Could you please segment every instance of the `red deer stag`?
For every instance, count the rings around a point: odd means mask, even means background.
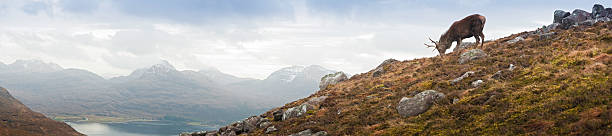
[[[468,16],[461,20],[454,22],[450,27],[440,38],[438,42],[434,41],[430,38],[428,39],[436,45],[432,45],[424,44],[428,47],[433,47],[438,50],[440,56],[444,55],[446,50],[450,48],[453,42],[457,41],[457,48],[461,44],[463,39],[468,38],[473,36],[476,40],[476,47],[480,43],[482,48],[484,41],[484,35],[482,32],[486,20],[484,16],[477,14],[472,15]]]

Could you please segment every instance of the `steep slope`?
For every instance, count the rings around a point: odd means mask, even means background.
[[[35,112],[31,110],[16,99],[12,97],[6,89],[0,87],[0,136],[41,136],[45,135],[66,136],[77,136],[84,135],[77,132],[72,128],[68,125],[64,123],[52,120],[39,113]]]
[[[468,49],[450,53],[442,57],[425,58],[403,61],[386,61],[374,70],[353,76],[348,80],[327,87],[306,98],[289,103],[284,106],[273,109],[259,116],[254,116],[214,131],[194,133],[196,135],[232,134],[265,135],[287,135],[291,134],[334,135],[563,135],[612,135],[612,88],[610,63],[612,62],[612,22],[599,22],[592,25],[575,25],[566,30],[560,29],[539,29],[535,31],[525,32],[485,43],[484,52],[477,49]],[[424,98],[416,105],[428,105],[409,110],[425,110],[412,115],[400,115],[400,107],[407,107],[399,101],[420,101],[413,98]],[[436,92],[443,93],[433,97],[429,97]]]

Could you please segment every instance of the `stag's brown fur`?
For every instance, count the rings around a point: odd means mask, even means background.
[[[461,44],[463,39],[468,38],[473,36],[476,40],[476,46],[480,43],[482,48],[484,41],[484,34],[482,33],[486,20],[484,16],[477,14],[473,14],[453,23],[450,27],[440,38],[438,42],[433,41],[436,46],[427,46],[431,47],[435,47],[442,57],[446,50],[450,48],[453,42],[457,42],[457,47]]]

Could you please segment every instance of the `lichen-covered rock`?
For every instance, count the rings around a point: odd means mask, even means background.
[[[555,10],[554,13],[553,23],[561,23],[562,19],[566,17],[572,15],[568,12],[566,12],[562,10]]]
[[[320,89],[324,89],[329,85],[337,84],[338,83],[343,81],[348,80],[348,79],[347,75],[343,72],[337,72],[333,74],[329,74],[321,78],[321,79],[319,87]]]
[[[504,43],[508,44],[511,44],[521,41],[525,40],[523,37],[519,36],[518,36],[513,39],[506,42]]]
[[[312,130],[308,129],[307,130],[301,131],[301,132],[289,135],[290,136],[326,136],[328,135],[326,131],[320,131],[316,133],[312,133]]]
[[[372,75],[374,76],[372,77],[378,77],[390,70],[390,68],[391,67],[387,66],[393,63],[398,62],[397,60],[393,59],[388,59],[386,60],[378,66],[377,67],[374,71]]]
[[[604,13],[605,9],[604,6],[603,6],[599,4],[594,4],[593,9],[592,7],[591,17],[593,18],[597,18],[603,15],[603,16],[607,15]]]
[[[278,130],[278,129],[275,128],[275,126],[271,126],[267,128],[266,129],[265,133],[268,134],[269,134]]]
[[[473,49],[466,52],[462,53],[459,59],[459,63],[462,64],[463,64],[472,60],[474,60],[486,57],[487,56],[488,56],[485,52],[479,49]]]
[[[279,109],[273,112],[273,119],[274,121],[278,121],[282,120],[283,114],[283,110],[281,109]]]
[[[485,82],[482,80],[477,80],[473,82],[470,84],[474,87],[478,87],[483,83]]]
[[[477,45],[476,44],[475,42],[461,42],[463,43],[458,46],[457,46],[453,49],[453,53],[454,52],[463,51],[461,50],[472,48],[472,47]]]
[[[252,116],[248,118],[243,121],[243,128],[242,132],[246,133],[250,132],[254,130],[259,126],[258,124],[262,118],[258,116]]]
[[[316,107],[322,103],[322,102],[328,98],[328,96],[317,96],[319,97],[314,97],[309,99],[306,103]]]
[[[286,110],[283,114],[282,120],[286,120],[290,118],[302,116],[302,115],[307,114],[305,113],[309,110],[311,110],[315,108],[311,105],[306,103],[304,103],[299,106],[293,107]]]
[[[451,79],[451,83],[455,83],[460,81],[464,79],[465,78],[469,77],[469,76],[474,74],[476,72],[472,71],[467,71],[469,72],[466,72],[461,76],[452,80]]]
[[[561,26],[563,29],[567,29],[574,25],[578,25],[578,23],[586,21],[590,19],[591,19],[591,14],[583,10],[577,9],[573,11],[571,15],[566,17],[562,19],[561,24]]]
[[[444,94],[433,90],[427,90],[418,94],[411,98],[403,97],[400,101],[397,107],[397,110],[400,115],[404,117],[414,116],[425,112],[433,105],[435,101],[437,101],[446,97]]]

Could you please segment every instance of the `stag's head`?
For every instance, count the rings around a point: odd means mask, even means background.
[[[437,41],[437,42],[431,39],[431,38],[427,38],[435,45],[425,44],[425,46],[430,47],[432,47],[439,52],[440,56],[444,55],[446,51],[450,46],[451,43],[444,40]]]

